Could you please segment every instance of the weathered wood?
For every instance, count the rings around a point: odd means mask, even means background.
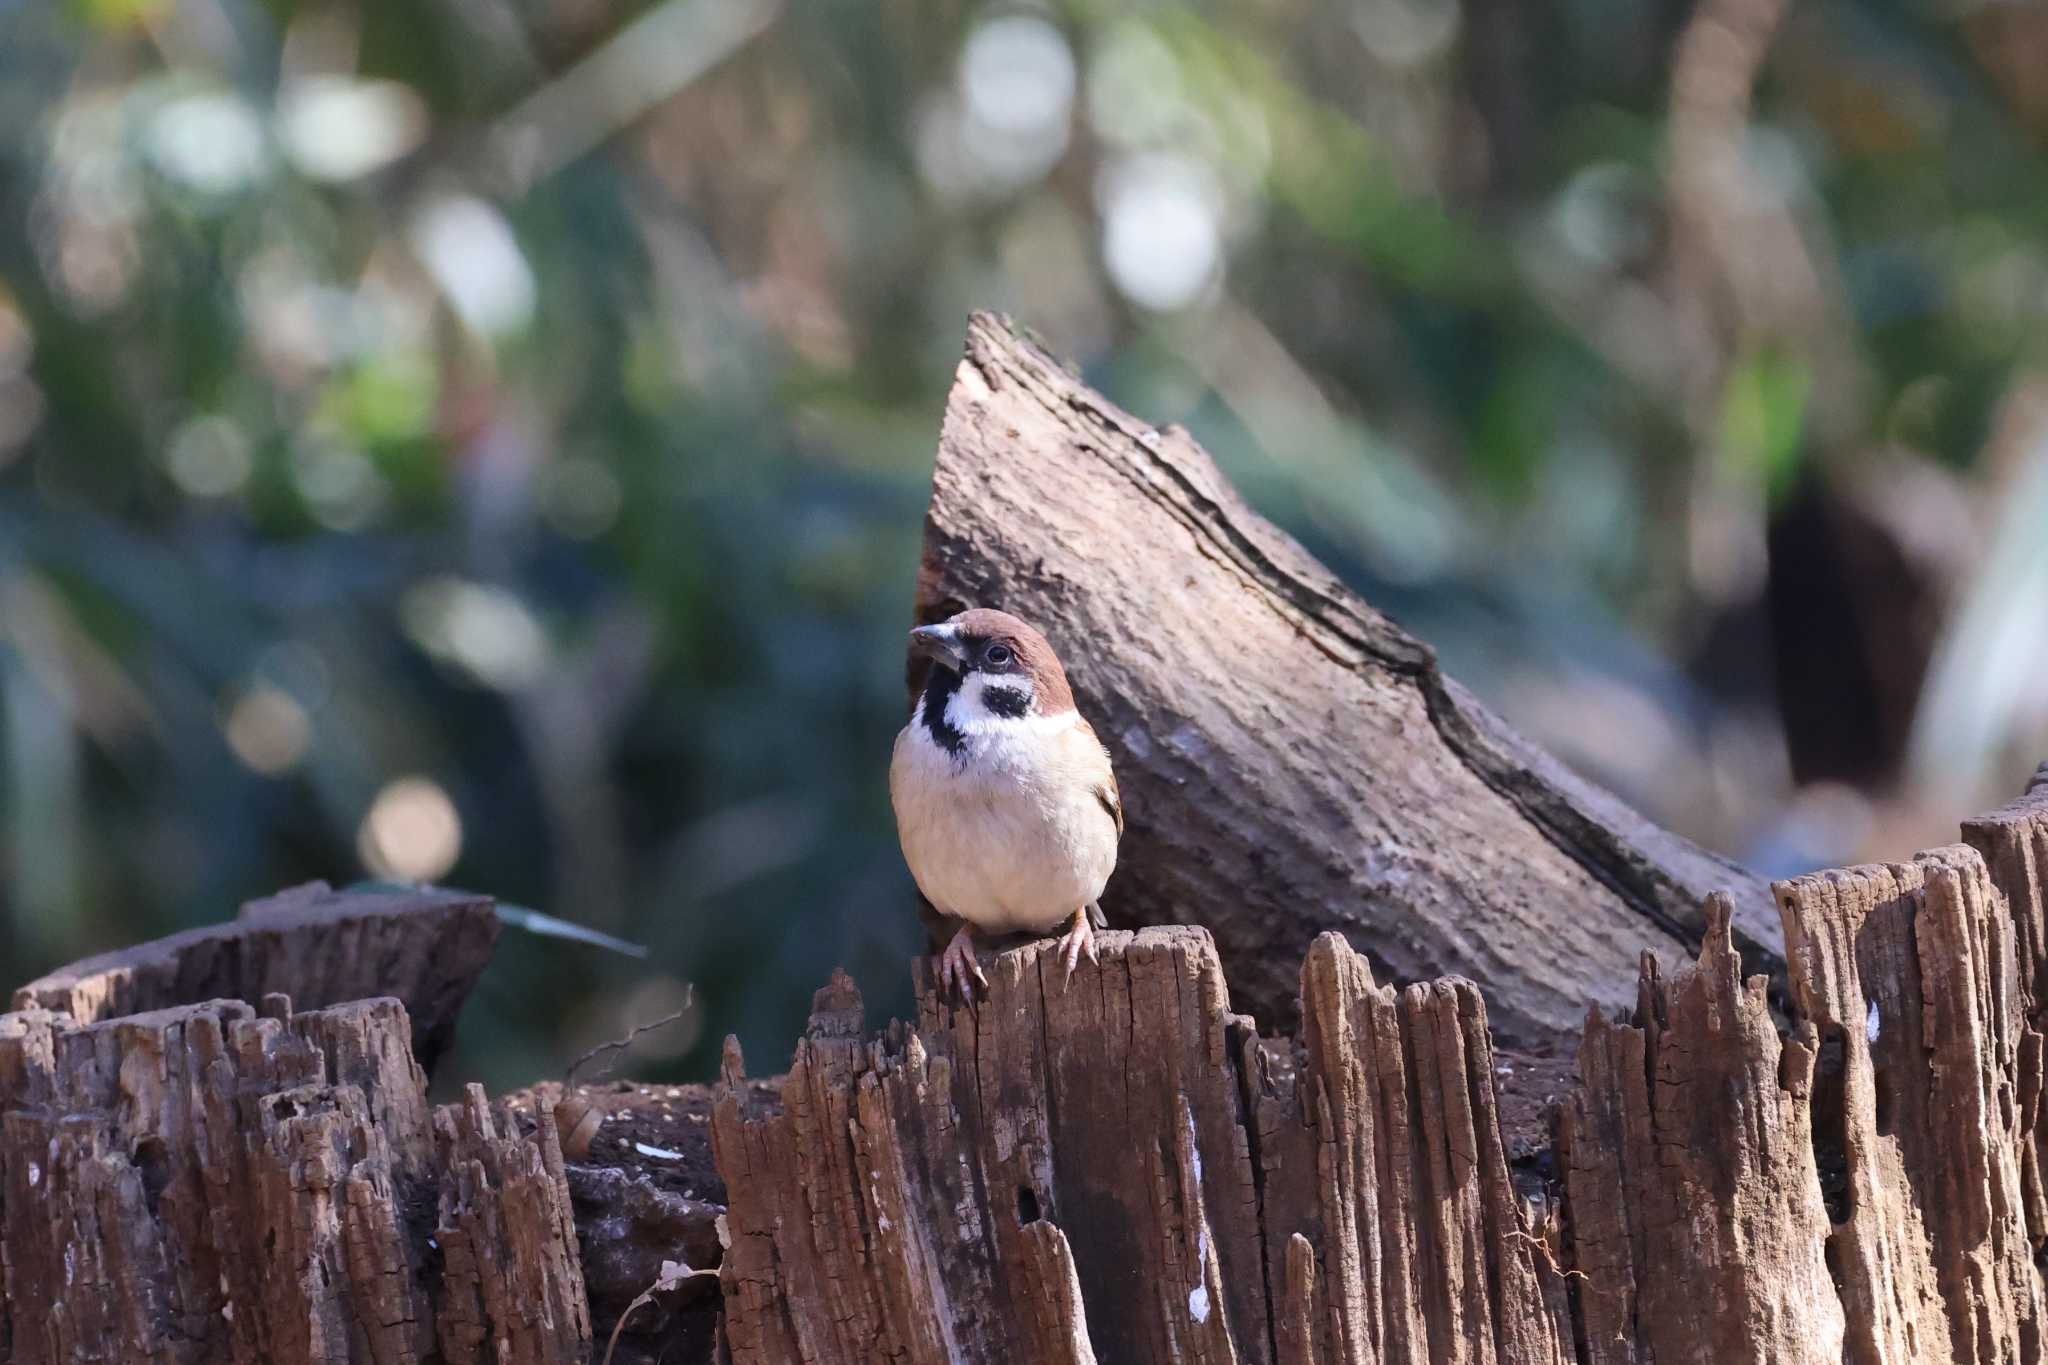
[[[452,1037],[456,1013],[493,951],[500,925],[490,898],[429,888],[336,891],[317,881],[244,905],[234,921],[193,930],[78,962],[15,990],[14,1010],[40,1008],[65,1013],[81,1024],[222,998],[257,1004],[265,994],[280,993],[309,1008],[386,995],[401,999],[413,1022],[414,1044],[423,1065],[431,1065]]]
[[[1318,937],[1302,967],[1299,1039],[1262,1039],[1231,1008],[1208,936],[1185,927],[1103,935],[1104,958],[1067,981],[1040,944],[985,957],[991,995],[971,1010],[942,1005],[923,982],[918,1025],[863,1039],[856,993],[843,979],[822,995],[776,1114],[734,1093],[713,1119],[735,1241],[724,1271],[734,1361],[1007,1360],[1476,1362],[2034,1365],[2043,1355],[2044,1286],[2029,1221],[2043,1079],[2028,990],[2027,924],[2047,895],[2043,797],[1967,826],[1994,859],[1957,845],[1899,864],[1816,874],[1777,885],[1796,1020],[1784,1037],[1758,975],[1744,976],[1727,897],[1709,898],[1698,959],[1671,972],[1645,954],[1629,1017],[1588,1016],[1576,1090],[1558,1116],[1553,1184],[1505,1159],[1492,1050],[1478,988],[1454,979],[1390,990],[1337,934]]]
[[[0,1016],[0,1269],[8,1311],[7,1359],[22,1365],[152,1361],[173,1365],[307,1365],[330,1362],[562,1365],[583,1359],[591,1334],[554,1125],[489,1107],[474,1088],[463,1104],[432,1112],[400,1002],[368,999],[300,1013],[273,993],[260,1015],[241,1001],[216,1001],[83,1023],[40,1008]]]
[[[2023,1131],[2020,1156],[2022,1185],[2029,1235],[2037,1245],[2048,1245],[2048,1127],[2043,1114],[2043,1080],[2048,1070],[2048,928],[2048,763],[2042,764],[2022,799],[1989,814],[1963,822],[1963,840],[1977,851],[2010,908],[2014,942],[2015,972],[2022,1005],[2017,1102]]]
[[[1574,1029],[1588,1001],[1624,1005],[1639,950],[1689,954],[1706,931],[1697,906],[1710,890],[1734,894],[1736,939],[1758,971],[1776,969],[1781,932],[1761,880],[1651,824],[1511,731],[1440,670],[1430,650],[1368,606],[1289,538],[1251,511],[1184,431],[1153,428],[1110,405],[1001,320],[976,314],[943,421],[916,612],[926,622],[970,604],[1004,607],[1042,627],[1058,646],[1083,708],[1114,753],[1129,826],[1104,905],[1116,924],[1199,922],[1216,935],[1237,1001],[1273,1026],[1292,1021],[1299,961],[1315,933],[1338,927],[1401,981],[1458,973],[1486,982],[1491,1015],[1507,1037],[1531,1038]]]
[[[2011,912],[1974,849],[1958,846],[1923,853],[1911,864],[1866,866],[1779,883],[1798,1006],[1829,1049],[1839,1049],[1840,1081],[1827,1092],[1845,1176],[1828,1249],[1850,1323],[1846,1360],[1856,1365],[1899,1360],[1969,1363],[2036,1360],[2041,1356],[2043,1289],[2027,1230],[2020,1166],[2026,1134],[2019,1102],[2022,1024]]]
[[[714,1146],[728,1185],[732,1246],[723,1267],[734,1361],[1001,1360],[1542,1362],[1572,1359],[1567,1301],[1544,1226],[1518,1197],[1501,1145],[1484,1008],[1470,983],[1442,982],[1395,993],[1335,934],[1319,938],[1300,977],[1307,1031],[1292,1074],[1273,1064],[1246,1019],[1232,1014],[1212,941],[1203,931],[1182,927],[1103,934],[1101,964],[1084,964],[1066,981],[1051,949],[1033,944],[987,959],[991,996],[973,1010],[946,1006],[923,980],[919,1024],[863,1040],[857,995],[843,979],[823,992],[773,1115],[733,1094],[714,1115]]]
[[[1478,987],[1456,978],[1389,988],[1339,934],[1319,935],[1300,967],[1298,1035],[1263,1039],[1232,1007],[1212,939],[1192,926],[1104,933],[1102,958],[1066,979],[1048,943],[983,956],[992,992],[971,1008],[943,1003],[921,975],[918,1022],[867,1035],[858,991],[841,975],[819,994],[791,1071],[773,1092],[743,1081],[735,1044],[709,1122],[701,1090],[585,1089],[601,1120],[564,1162],[548,1085],[515,1100],[430,1107],[402,1004],[384,997],[301,1011],[276,991],[85,1022],[39,1007],[0,1016],[0,1360],[15,1365],[105,1361],[580,1365],[593,1351],[590,1288],[610,1321],[658,1276],[671,1282],[623,1338],[621,1365],[709,1363],[718,1351],[706,1290],[717,1283],[734,1362],[1269,1362],[1273,1365],[1630,1365],[1696,1362],[2030,1365],[2043,1357],[2044,1290],[2034,1234],[2043,1083],[2033,931],[2046,895],[2048,793],[1966,825],[1972,845],[1778,883],[1794,1024],[1781,1036],[1759,976],[1744,977],[1725,897],[1709,899],[1698,960],[1670,972],[1645,955],[1628,1018],[1592,1011],[1553,1154],[1506,1142],[1496,1054]],[[664,1266],[707,1267],[724,1254],[717,1277],[668,1276]]]
[[[1596,1009],[1587,1021],[1581,1059],[1582,1086],[1560,1115],[1559,1164],[1564,1169],[1581,1361],[1598,1365],[1654,1360],[1660,1365],[1834,1365],[1842,1360],[1844,1321],[1823,1250],[1829,1231],[1813,1142],[1811,1033],[1780,1040],[1758,976],[1744,981],[1728,928],[1730,906],[1718,896],[1708,904],[1709,934],[1698,960],[1667,979],[1651,957],[1643,961],[1634,1023],[1612,1024]]]

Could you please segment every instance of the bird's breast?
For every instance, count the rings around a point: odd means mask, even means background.
[[[1094,779],[1075,764],[1057,734],[1018,735],[1006,743],[981,743],[956,757],[929,739],[921,726],[912,725],[898,739],[891,770],[891,789],[903,851],[920,889],[937,909],[993,932],[1048,932],[1100,894],[1116,862],[1115,823],[1094,794]]]

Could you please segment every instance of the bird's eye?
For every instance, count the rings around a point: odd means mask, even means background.
[[[986,653],[985,658],[990,665],[1000,666],[1009,662],[1013,656],[1010,648],[1000,644],[990,646]]]

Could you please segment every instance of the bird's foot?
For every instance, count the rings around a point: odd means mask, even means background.
[[[988,986],[987,978],[977,962],[970,929],[963,924],[939,957],[939,974],[942,993],[965,1001],[973,998],[977,983],[984,992]]]
[[[1085,952],[1091,963],[1099,963],[1097,946],[1087,907],[1076,912],[1070,926],[1060,941],[1060,952],[1065,968],[1065,979],[1070,981],[1081,955]]]

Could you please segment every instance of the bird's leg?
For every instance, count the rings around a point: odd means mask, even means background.
[[[986,991],[988,982],[976,959],[970,926],[963,923],[940,956],[939,971],[942,991],[962,999],[972,999],[974,982]]]
[[[1085,906],[1076,911],[1072,921],[1061,940],[1061,954],[1065,967],[1066,979],[1070,980],[1082,953],[1086,953],[1091,963],[1099,962],[1096,941],[1090,920],[1089,907]]]

